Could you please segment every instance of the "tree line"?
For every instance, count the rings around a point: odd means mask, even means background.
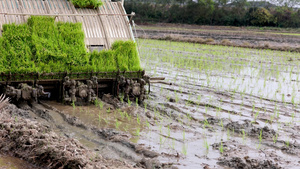
[[[207,25],[243,26],[263,26],[286,27],[300,28],[300,0],[281,0],[259,1],[235,0],[125,0],[125,8],[127,12],[133,11],[137,14],[135,18],[136,22],[153,22],[176,23],[190,24]]]

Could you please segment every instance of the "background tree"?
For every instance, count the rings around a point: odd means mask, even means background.
[[[300,9],[296,9],[294,5],[300,5],[300,0],[270,0],[271,3],[284,5],[282,6],[276,6],[266,1],[251,1],[251,4],[246,0],[125,0],[125,7],[128,13],[134,11],[138,15],[134,18],[136,22],[156,22],[179,23],[189,24],[208,25],[217,25],[240,26],[246,26],[250,25],[255,26],[266,26],[289,27],[299,27],[300,23]]]
[[[250,17],[251,17],[250,21],[252,25],[261,26],[265,26],[269,25],[269,24],[272,20],[273,16],[272,15],[267,9],[263,8],[256,8],[248,10],[251,11],[250,10],[252,11],[248,13],[250,13]]]

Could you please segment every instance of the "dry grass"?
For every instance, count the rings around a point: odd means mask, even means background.
[[[223,39],[221,42],[222,45],[226,45],[227,46],[232,45],[232,42],[231,41],[227,39]]]
[[[205,40],[205,43],[211,43],[215,42],[215,40],[211,38],[209,38]]]

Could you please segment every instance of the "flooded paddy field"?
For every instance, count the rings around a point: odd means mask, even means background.
[[[300,120],[299,107],[300,99],[299,90],[299,65],[300,53],[294,53],[265,50],[257,50],[241,48],[204,45],[151,40],[139,40],[140,51],[146,72],[154,76],[161,76],[166,77],[166,84],[153,84],[151,88],[152,92],[149,98],[145,103],[148,109],[154,111],[161,120],[154,125],[159,129],[147,134],[149,142],[144,142],[145,145],[155,145],[156,150],[173,160],[178,162],[177,168],[198,168],[199,166],[213,168],[227,167],[238,168],[300,168],[299,124]]]
[[[148,168],[182,169],[215,168],[300,168],[300,124],[299,106],[300,101],[299,70],[300,54],[296,53],[194,44],[152,40],[137,40],[142,63],[148,75],[152,77],[166,77],[165,82],[158,81],[150,86],[151,92],[143,104],[138,105],[135,101],[118,100],[106,95],[90,106],[65,105],[52,101],[44,101],[37,103],[15,105],[8,105],[0,115],[0,153],[7,153],[31,163],[43,168]],[[0,169],[2,163],[4,156],[0,156]]]

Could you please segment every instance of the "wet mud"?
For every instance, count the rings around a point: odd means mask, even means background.
[[[172,46],[167,42],[155,45],[148,41],[141,41],[140,45],[146,70],[151,76],[166,77],[166,83],[156,83],[151,86],[152,91],[145,103],[149,112],[146,116],[151,126],[149,131],[145,131],[138,142],[150,147],[162,155],[159,158],[161,162],[170,163],[179,168],[296,168],[300,168],[299,149],[299,105],[292,102],[299,102],[299,95],[292,92],[298,91],[297,82],[291,81],[298,76],[296,71],[290,77],[286,71],[290,72],[291,67],[298,67],[298,62],[285,62],[277,63],[284,65],[279,71],[279,78],[271,74],[266,75],[272,64],[259,55],[253,54],[248,57],[250,64],[243,64],[242,69],[236,69],[234,59],[227,55],[225,51],[220,50],[220,55],[202,54],[200,50],[206,51],[204,47],[200,49],[192,48],[193,52],[189,51],[189,46]],[[180,59],[184,58],[186,62],[197,62],[197,58],[206,59],[205,65],[214,65],[217,58],[224,57],[230,61],[222,63],[223,69],[211,67],[208,71],[184,66],[177,66],[163,56],[171,54]],[[279,60],[278,55],[267,56]],[[231,51],[238,56],[243,54],[236,51]],[[293,60],[297,60],[298,56],[291,56]],[[258,66],[261,62],[265,62],[262,67]],[[282,82],[283,77],[289,79]],[[260,67],[256,72],[255,66]],[[291,94],[295,95],[292,100]],[[282,88],[278,89],[281,83]],[[263,86],[267,87],[262,91]]]

